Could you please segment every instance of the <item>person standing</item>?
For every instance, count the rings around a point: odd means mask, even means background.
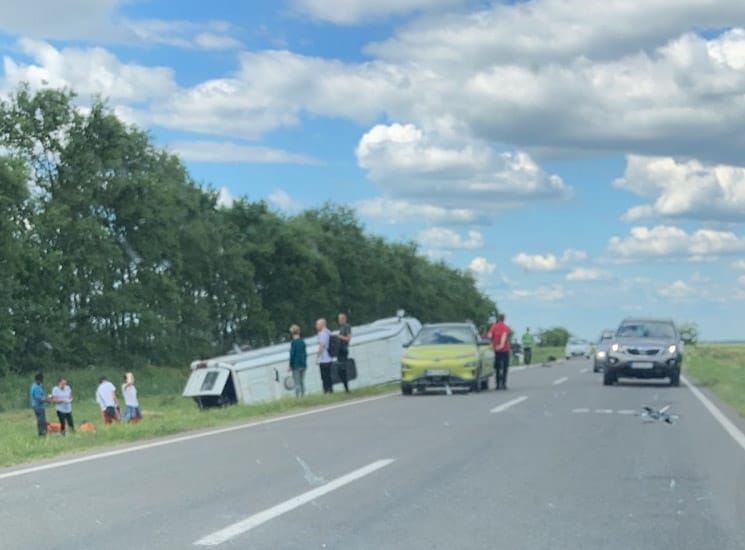
[[[141,416],[137,394],[137,390],[134,383],[134,376],[132,372],[128,372],[124,376],[122,387],[122,392],[125,403],[124,421],[131,423],[136,423],[140,420]]]
[[[349,355],[349,347],[352,337],[351,327],[348,323],[347,317],[345,313],[339,313],[337,317],[337,322],[339,326],[338,339],[339,337],[339,349],[337,359],[339,376],[344,386],[346,392],[349,393],[348,379],[347,362]]]
[[[290,328],[290,332],[292,337],[292,341],[290,347],[290,354],[289,369],[292,373],[296,398],[301,397],[305,395],[305,389],[304,380],[307,367],[307,351],[305,341],[300,336],[300,327],[294,323]]]
[[[118,402],[116,396],[116,387],[104,376],[99,379],[99,385],[96,392],[96,400],[101,408],[104,425],[119,421],[118,409]]]
[[[489,330],[488,335],[492,342],[494,353],[494,364],[496,376],[496,390],[502,389],[506,390],[507,378],[509,363],[510,348],[509,337],[509,328],[505,322],[505,316],[502,314],[498,314],[497,321]]]
[[[333,393],[333,387],[331,370],[332,360],[329,351],[330,333],[325,319],[321,318],[316,321],[316,328],[318,339],[318,346],[316,358],[317,365],[319,365],[324,393]]]
[[[30,405],[35,415],[37,426],[37,432],[39,437],[44,437],[47,433],[47,423],[45,409],[46,403],[50,402],[45,396],[43,388],[43,375],[39,373],[34,376],[34,381],[30,387],[29,393]]]
[[[60,432],[63,437],[66,433],[66,424],[70,427],[70,431],[74,433],[75,431],[72,414],[72,402],[73,400],[70,386],[64,378],[60,378],[52,391],[51,397],[55,405],[57,415],[60,425]]]
[[[532,348],[535,342],[533,334],[530,332],[530,328],[528,327],[523,335],[521,339],[522,343],[523,360],[526,365],[530,365],[532,358]]]

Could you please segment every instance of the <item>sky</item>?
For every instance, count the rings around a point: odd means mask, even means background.
[[[7,95],[24,81],[33,87],[67,86],[78,92],[80,104],[102,96],[123,120],[147,129],[156,143],[180,155],[197,181],[220,192],[222,205],[240,197],[265,201],[279,212],[292,213],[330,201],[352,206],[368,231],[394,240],[416,240],[423,254],[473,272],[481,289],[496,301],[515,331],[563,325],[579,337],[594,338],[627,316],[657,316],[698,323],[704,340],[743,339],[745,313],[745,3],[740,0],[534,0],[530,1],[442,0],[211,0],[4,0],[0,28],[0,94]]]

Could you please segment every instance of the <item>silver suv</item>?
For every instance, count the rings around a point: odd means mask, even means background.
[[[604,372],[604,385],[612,385],[620,378],[656,379],[669,378],[671,386],[678,386],[680,382],[680,375],[683,356],[683,344],[673,321],[669,320],[630,318],[622,322],[608,348]]]

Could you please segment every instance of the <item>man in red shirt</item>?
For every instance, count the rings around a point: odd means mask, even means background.
[[[510,347],[509,338],[510,329],[505,322],[505,315],[499,314],[497,318],[497,322],[492,325],[489,330],[488,335],[492,342],[494,353],[494,363],[496,375],[496,390],[502,389],[506,390],[507,375],[509,364]]]

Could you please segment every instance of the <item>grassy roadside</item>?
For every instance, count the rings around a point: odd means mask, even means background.
[[[733,407],[741,416],[745,417],[745,344],[706,344],[686,348],[686,355],[684,363],[685,373],[690,375],[696,382],[712,391],[721,399]]]
[[[378,395],[390,392],[397,388],[396,383],[355,389],[349,394],[313,395],[300,399],[291,398],[253,405],[237,405],[223,409],[214,409],[199,411],[193,401],[182,397],[180,393],[165,392],[160,395],[147,395],[145,389],[148,385],[140,385],[138,377],[138,388],[141,393],[140,402],[143,415],[143,421],[136,425],[121,425],[103,426],[99,410],[92,397],[93,391],[87,392],[91,397],[78,396],[73,405],[73,413],[76,425],[85,420],[91,421],[95,428],[94,432],[70,434],[65,437],[50,433],[46,438],[38,438],[35,434],[35,423],[32,411],[28,408],[12,410],[0,413],[0,423],[2,427],[2,444],[0,448],[0,466],[7,466],[74,453],[90,449],[106,447],[199,429],[214,427],[345,401],[362,397]],[[57,421],[53,406],[47,409],[47,421]],[[46,383],[45,390],[51,385]]]
[[[532,350],[532,359],[531,361],[533,364],[542,363],[550,356],[552,356],[558,360],[559,359],[563,358],[564,349],[560,347],[534,347]]]

